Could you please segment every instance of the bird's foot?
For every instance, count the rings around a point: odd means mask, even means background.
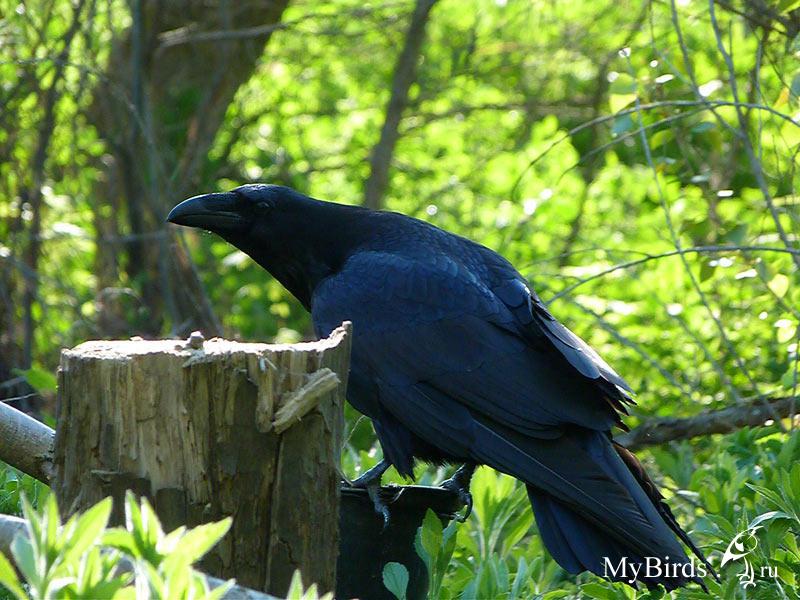
[[[390,513],[387,505],[381,496],[381,479],[384,472],[389,468],[390,464],[387,460],[383,460],[350,483],[354,487],[366,489],[369,497],[372,501],[375,512],[383,518],[383,530],[387,529],[390,519]]]
[[[476,467],[474,464],[465,464],[457,470],[452,477],[444,481],[440,486],[457,494],[460,501],[465,505],[466,509],[464,515],[456,515],[456,520],[460,522],[465,522],[471,514],[473,507],[473,499],[469,489],[471,479]]]
[[[366,489],[368,494],[373,503],[374,510],[383,520],[382,531],[386,530],[390,521],[390,514],[388,506],[381,497],[381,488],[380,481],[367,484]]]

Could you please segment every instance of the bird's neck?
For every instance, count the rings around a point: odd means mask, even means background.
[[[364,226],[364,219],[370,219],[373,212],[333,203],[320,202],[310,210],[299,216],[295,222],[289,222],[266,242],[262,239],[242,241],[238,240],[234,243],[274,277],[310,311],[313,293],[319,283],[324,279],[338,272],[351,254],[371,236],[375,234],[375,230]]]

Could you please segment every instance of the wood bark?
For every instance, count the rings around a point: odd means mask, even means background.
[[[0,460],[13,466],[44,483],[49,483],[53,473],[53,430],[49,427],[24,413],[0,401]]]
[[[642,447],[718,433],[724,434],[746,427],[760,426],[775,418],[794,418],[796,414],[796,406],[798,398],[780,397],[754,401],[749,404],[706,411],[692,417],[680,418],[651,418],[646,420],[630,432],[615,436],[615,441],[629,449],[634,450]]]
[[[104,78],[98,82],[87,115],[109,150],[96,165],[101,172],[95,192],[99,207],[96,213],[98,294],[101,313],[98,319],[103,336],[118,336],[132,330],[151,337],[161,332],[166,317],[178,334],[197,328],[219,335],[222,331],[184,249],[164,227],[164,216],[177,202],[211,185],[215,178],[206,158],[227,110],[240,86],[249,80],[275,27],[279,22],[289,0],[172,0],[131,0],[131,27],[112,46]],[[129,281],[135,282],[142,316],[133,321],[118,298],[108,298],[107,291],[119,286],[119,270],[126,270]],[[261,26],[259,33],[235,39],[204,41],[200,34]],[[179,34],[188,30],[198,36],[182,43]],[[117,242],[124,231],[130,232],[124,245]]]
[[[183,524],[191,526],[230,515],[234,518],[230,533],[200,564],[203,571],[220,578],[235,577],[240,584],[280,596],[285,595],[293,572],[300,568],[306,586],[316,582],[322,591],[334,590],[338,546],[339,460],[343,426],[342,412],[349,362],[349,335],[345,326],[319,342],[291,345],[243,344],[223,340],[88,342],[62,353],[59,390],[60,402],[56,439],[54,492],[66,514],[87,508],[108,495],[115,497],[115,519],[121,519],[123,491],[130,489],[149,498],[167,529]]]

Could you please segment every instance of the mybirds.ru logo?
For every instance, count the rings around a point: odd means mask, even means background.
[[[667,556],[663,558],[657,557],[646,557],[644,562],[629,561],[627,557],[623,557],[616,563],[604,556],[604,576],[610,578],[620,578],[631,584],[640,579],[668,579],[672,578],[693,579],[702,579],[709,574],[704,563],[695,561],[693,556],[688,562],[674,562]],[[744,589],[756,586],[756,579],[771,578],[776,579],[778,575],[777,567],[768,565],[760,566],[757,571],[753,564],[751,555],[758,546],[758,539],[756,535],[761,526],[754,525],[736,535],[729,543],[723,555],[720,567],[724,568],[729,563],[740,562],[744,563],[744,571],[736,575]]]
[[[739,561],[743,561],[745,567],[743,572],[738,574],[738,578],[743,588],[754,587],[756,575],[754,567],[748,557],[758,547],[758,540],[755,534],[762,526],[754,526],[736,535],[731,541],[726,549],[721,562],[721,568],[727,564]],[[777,578],[777,567],[773,567],[768,565],[760,566],[759,575],[762,578],[766,577]]]

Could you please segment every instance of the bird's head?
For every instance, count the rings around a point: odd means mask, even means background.
[[[166,219],[174,224],[207,230],[218,235],[250,256],[278,279],[306,305],[310,300],[310,296],[317,282],[339,266],[348,251],[348,244],[357,238],[342,235],[341,227],[343,222],[339,217],[343,211],[349,214],[353,212],[353,208],[313,199],[287,187],[264,184],[246,184],[227,192],[206,194],[192,197],[175,206]]]
[[[284,213],[294,204],[308,199],[297,192],[283,186],[262,184],[246,184],[227,192],[205,194],[192,197],[175,206],[168,215],[166,220],[175,224],[203,229],[215,233],[237,245],[237,241],[253,236],[269,234],[271,230],[279,226],[280,213]]]

